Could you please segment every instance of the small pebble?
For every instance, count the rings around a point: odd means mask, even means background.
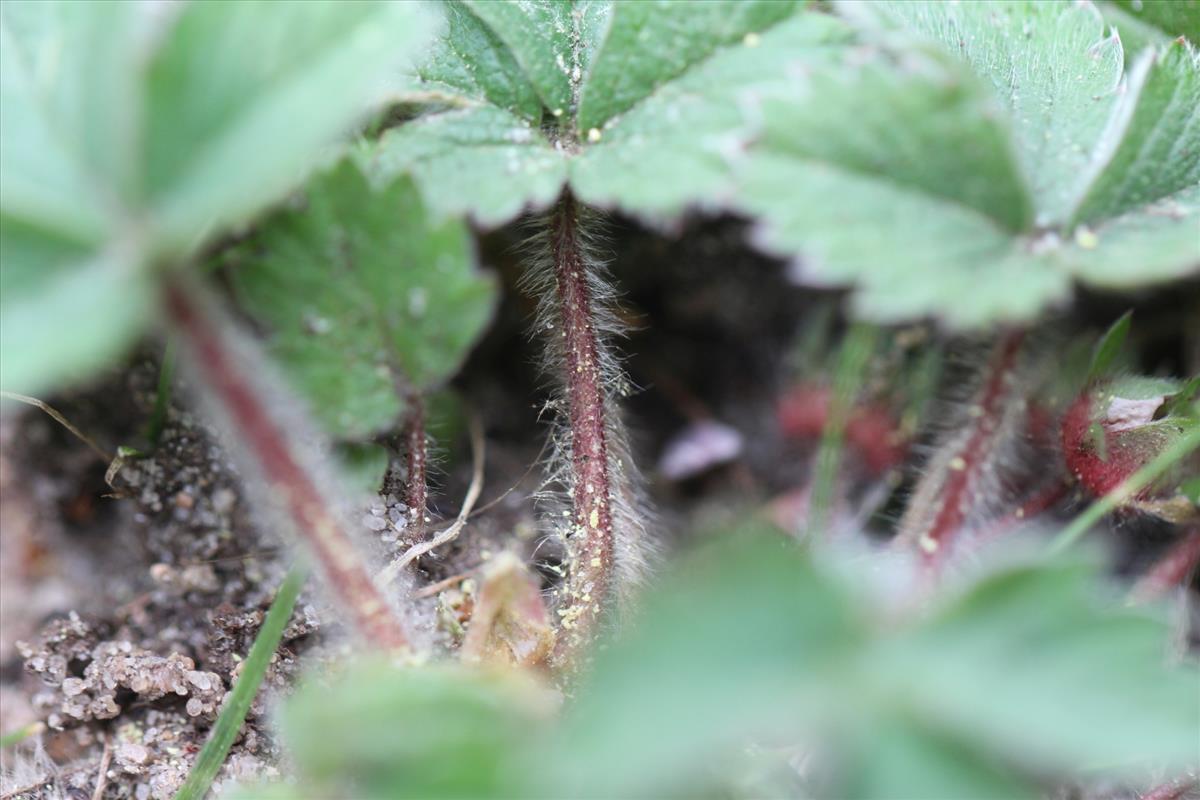
[[[148,759],[150,754],[148,749],[143,745],[133,742],[123,742],[117,748],[115,754],[119,761],[140,765],[145,764]]]

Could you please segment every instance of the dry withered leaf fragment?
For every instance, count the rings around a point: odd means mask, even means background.
[[[554,632],[545,603],[536,579],[517,556],[505,551],[492,560],[484,569],[474,611],[461,648],[463,660],[467,662],[489,662],[521,667],[533,667],[543,663],[553,648]]]

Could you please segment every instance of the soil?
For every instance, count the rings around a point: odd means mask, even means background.
[[[294,555],[251,508],[237,471],[182,380],[177,380],[162,437],[151,450],[143,434],[154,407],[161,343],[148,340],[134,358],[85,389],[45,399],[107,451],[134,445],[149,454],[128,459],[108,485],[105,461],[36,408],[9,409],[0,427],[0,734],[40,722],[45,729],[2,753],[0,798],[170,798],[186,776]],[[631,331],[620,344],[634,391],[625,406],[667,550],[754,507],[803,505],[816,443],[780,436],[775,411],[781,392],[801,378],[794,367],[799,323],[840,295],[794,287],[781,264],[750,252],[739,220],[696,220],[674,231],[648,232],[629,220],[615,220],[606,241],[622,293],[617,311]],[[534,499],[542,483],[537,464],[548,428],[541,416],[548,397],[527,330],[533,302],[515,289],[519,227],[482,238],[484,264],[500,273],[508,289],[494,325],[455,382],[460,395],[484,416],[487,447],[482,508],[457,540],[419,560],[417,613],[438,648],[454,647],[469,616],[471,576],[492,555],[508,548],[538,568],[545,589],[558,580],[557,553],[539,534]],[[312,583],[302,595],[243,731],[213,788],[217,797],[235,780],[286,773],[268,720],[273,700],[287,693],[303,664],[335,655],[348,645],[336,617]],[[1138,299],[1139,366],[1148,373],[1193,374],[1200,370],[1200,334],[1186,322],[1200,303],[1200,284]],[[835,510],[883,537],[893,528],[920,453],[881,479],[849,459]],[[354,532],[381,563],[408,547],[400,451],[382,488],[350,512]],[[470,478],[470,444],[461,436],[437,442],[430,510],[433,528],[455,516]],[[1174,539],[1171,527],[1142,520],[1121,519],[1106,534],[1115,545],[1114,572],[1134,576]],[[1085,296],[1058,323],[1073,330],[1103,324],[1121,312],[1129,299]],[[1074,497],[1053,510],[1065,519],[1080,505]],[[447,591],[421,591],[440,581]],[[862,516],[867,497],[876,513]]]

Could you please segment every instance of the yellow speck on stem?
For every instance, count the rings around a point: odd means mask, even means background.
[[[962,471],[966,469],[966,463],[964,459],[956,456],[950,462],[949,467],[956,471]]]
[[[590,143],[595,143],[600,141],[602,137],[602,132],[597,128],[593,127],[588,131],[587,138]]]
[[[761,40],[759,34],[753,32],[749,32],[743,38],[743,44],[747,47],[753,48],[758,46]]]
[[[589,519],[589,524],[592,529],[598,528],[599,522],[599,517],[598,510],[594,508],[591,512]]]

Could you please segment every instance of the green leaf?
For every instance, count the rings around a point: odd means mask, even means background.
[[[586,146],[570,164],[570,187],[582,201],[604,208],[616,208],[660,219],[674,217],[692,205],[719,211],[729,206],[734,191],[733,174],[750,131],[741,112],[745,97],[766,92],[789,81],[789,72],[832,60],[843,51],[848,32],[835,19],[820,15],[806,15],[784,20],[760,34],[747,35],[737,44],[723,48],[677,77],[656,87],[652,93],[598,131],[597,142],[585,135]],[[691,11],[697,6],[674,5]]]
[[[839,796],[861,800],[892,800],[899,797],[920,798],[924,800],[1015,800],[1040,797],[1040,793],[993,759],[950,736],[930,730],[915,721],[898,718],[877,721],[862,731],[845,770],[844,783],[838,787]]]
[[[4,380],[27,393],[82,379],[116,359],[151,319],[155,291],[149,271],[165,259],[180,260],[222,226],[241,221],[297,183],[323,152],[361,113],[367,95],[384,73],[432,32],[433,19],[419,4],[308,2],[187,3],[166,15],[152,15],[142,3],[98,2],[5,2],[0,10],[0,222],[3,241]]]
[[[1183,483],[1180,488],[1180,492],[1191,502],[1195,505],[1200,506],[1200,475]]]
[[[1159,28],[1142,19],[1129,9],[1109,0],[1093,0],[1109,26],[1120,36],[1124,52],[1127,67],[1148,48],[1160,47],[1170,42],[1172,37]]]
[[[337,446],[335,450],[341,467],[341,473],[346,479],[349,485],[366,493],[379,494],[389,465],[390,458],[387,449],[380,445],[372,443],[344,443]]]
[[[401,669],[383,662],[354,667],[326,683],[311,681],[284,710],[283,731],[306,781],[321,794],[442,797],[583,796],[608,797],[708,796],[730,782],[731,754],[748,746],[798,748],[836,769],[838,797],[1003,798],[1035,796],[1023,775],[1071,776],[1086,768],[1094,775],[1129,781],[1143,780],[1147,763],[1181,770],[1193,756],[1200,709],[1188,702],[1200,680],[1194,665],[1166,666],[1167,626],[1150,611],[1120,606],[1098,595],[1099,575],[1093,566],[1074,563],[1017,564],[997,571],[959,593],[931,597],[920,609],[905,610],[867,593],[779,535],[752,526],[720,533],[721,541],[681,563],[646,600],[638,625],[600,651],[558,724],[550,727],[544,697],[531,687],[457,668]],[[861,581],[863,561],[854,559],[839,572]],[[807,781],[797,788],[808,797],[816,787]]]
[[[1151,206],[1110,219],[1092,227],[1079,226],[1057,254],[1057,260],[1068,270],[1090,285],[1105,289],[1135,289],[1195,274],[1200,268],[1200,248],[1197,244],[1196,231],[1200,223],[1200,185],[1179,192]]]
[[[1168,38],[1183,36],[1195,44],[1200,44],[1200,0],[1112,0],[1110,4],[1120,9],[1124,16],[1134,19],[1144,25],[1155,28]]]
[[[320,151],[360,115],[381,71],[421,43],[432,28],[432,19],[416,3],[338,2],[277,3],[262,0],[232,4],[194,3],[186,5],[147,69],[145,193],[166,244],[181,249],[191,247],[209,229],[243,219],[299,182]]]
[[[480,225],[495,226],[511,219],[526,209],[542,209],[553,203],[560,193],[567,174],[565,155],[551,146],[542,131],[511,112],[487,105],[435,114],[386,133],[378,145],[361,154],[372,177],[385,182],[399,174],[411,172],[429,206],[443,216],[470,214]]]
[[[741,206],[762,220],[758,243],[782,255],[801,253],[803,276],[821,283],[859,282],[855,302],[860,313],[886,321],[939,313],[961,327],[983,320],[1029,318],[1047,301],[1067,293],[1069,277],[1053,269],[1046,257],[1032,254],[1013,232],[1030,221],[1031,208],[1001,112],[986,89],[935,54],[912,52],[899,56],[879,51],[849,56],[857,61],[819,70],[762,101],[763,130],[741,177]]]
[[[1195,416],[1200,417],[1200,375],[1196,375],[1186,382],[1182,388],[1164,398],[1164,403],[1160,411],[1160,416]]]
[[[540,116],[541,108],[537,92],[522,72],[515,58],[503,41],[480,19],[462,3],[448,2],[442,5],[446,19],[445,34],[426,62],[415,68],[414,82],[409,88],[413,91],[432,91],[471,100],[486,102],[510,111],[527,120],[536,122]]]
[[[124,2],[6,2],[0,10],[0,101],[5,109],[0,122],[0,207],[5,215],[73,239],[98,243],[120,218],[121,204],[130,199],[135,172],[134,150],[139,97],[135,71],[140,50],[138,6]]]
[[[1196,733],[1200,728],[1200,706],[1179,699],[1195,696],[1200,677],[1194,665],[1166,666],[1164,654],[1169,635],[1167,625],[1145,612],[1101,600],[1095,593],[1095,570],[1075,562],[1010,568],[980,582],[911,632],[898,636],[877,654],[877,663],[887,667],[875,675],[897,703],[956,738],[1039,769],[1079,768],[1094,764],[1112,764],[1114,770],[1136,780],[1142,761],[1186,769],[1196,756]]]
[[[725,531],[725,542],[688,562],[644,606],[641,627],[600,653],[557,737],[556,770],[547,778],[560,793],[586,791],[602,796],[660,796],[686,785],[696,794],[709,778],[695,764],[720,765],[720,753],[747,740],[843,742],[853,754],[854,795],[908,797],[1009,797],[1030,795],[1019,774],[1068,773],[1095,764],[1112,764],[1111,774],[1136,780],[1147,762],[1185,765],[1194,752],[1200,709],[1178,699],[1194,695],[1200,676],[1192,665],[1171,669],[1163,659],[1170,632],[1151,612],[1123,607],[1100,596],[1096,569],[1079,563],[1017,564],[986,577],[964,593],[934,598],[926,615],[903,614],[867,603],[861,588],[840,584],[799,551],[777,538],[760,538],[753,530]],[[860,562],[845,571],[861,579]]]
[[[0,248],[5,252],[5,263],[0,275],[0,385],[7,390],[36,395],[52,388],[79,383],[122,354],[143,330],[153,316],[156,293],[151,279],[138,269],[138,262],[120,253],[88,255],[58,263],[58,268],[32,272],[14,259],[10,250],[11,231],[0,217]],[[74,249],[71,244],[45,244],[40,247],[35,259],[61,259]]]
[[[747,0],[743,2],[708,2],[700,4],[683,4],[659,0],[659,2],[617,3],[613,5],[606,33],[591,61],[586,83],[581,87],[576,129],[580,134],[601,127],[618,114],[625,112],[724,47],[741,42],[747,34],[762,32],[792,14],[797,3],[768,0]]]
[[[120,353],[149,318],[153,291],[138,274],[139,255],[130,242],[115,243],[102,251],[104,238],[114,231],[133,178],[131,122],[135,117],[137,98],[133,72],[141,45],[135,5],[129,3],[5,2],[0,11],[0,241],[0,386],[30,394],[79,380]]]
[[[721,534],[725,540],[681,564],[642,609],[644,623],[629,636],[601,652],[566,721],[560,741],[568,751],[553,759],[564,774],[560,794],[612,797],[663,796],[713,755],[743,742],[746,736],[819,730],[843,703],[852,703],[838,677],[857,650],[864,626],[840,587],[819,572],[804,554],[776,533],[752,526]]]
[[[259,237],[261,255],[238,267],[234,276],[247,310],[270,327],[269,348],[330,432],[343,437],[363,437],[391,426],[404,408],[404,392],[428,392],[452,376],[490,319],[495,299],[495,282],[474,270],[469,231],[459,222],[431,222],[410,180],[399,180],[373,190],[353,162],[347,161],[311,181],[304,210],[286,211],[265,222]]]
[[[483,26],[501,40],[534,89],[540,102],[529,116],[538,117],[542,107],[560,115],[573,105],[573,84],[579,80],[574,76],[575,60],[574,36],[575,32],[574,3],[562,2],[498,3],[467,0],[466,5]],[[505,103],[497,99],[496,104],[505,107]]]
[[[448,665],[405,669],[386,661],[366,661],[348,666],[330,681],[310,678],[282,710],[282,733],[312,794],[327,796],[341,794],[352,784],[354,796],[407,798],[516,797],[529,795],[525,789],[538,766],[532,746],[556,709],[553,695],[517,673],[486,673]]]
[[[1020,0],[1002,3],[882,2],[846,3],[838,6],[854,17],[897,27],[938,43],[970,65],[973,72],[990,83],[1008,108],[1025,174],[1029,176],[1040,226],[1059,223],[1068,215],[1076,194],[1075,188],[1108,121],[1122,73],[1123,53],[1119,38],[1106,36],[1101,16],[1091,4]]]
[[[1093,381],[1106,374],[1123,346],[1131,326],[1132,310],[1129,310],[1113,323],[1095,347],[1088,373],[1088,381]]]
[[[1098,149],[1093,168],[1094,178],[1080,202],[1073,218],[1075,224],[1122,215],[1200,184],[1200,157],[1195,153],[1200,146],[1200,58],[1186,43],[1174,42],[1159,52],[1146,51],[1133,66],[1128,77],[1125,91],[1113,111],[1112,120]]]
[[[794,3],[717,1],[702,4],[581,2],[573,3],[449,3],[447,33],[409,87],[411,98],[429,100],[433,112],[385,133],[369,160],[374,174],[385,176],[411,171],[432,207],[445,214],[468,213],[483,225],[498,225],[527,210],[537,211],[551,204],[566,184],[585,202],[661,218],[673,216],[695,202],[721,208],[731,193],[731,166],[745,141],[746,126],[739,110],[740,99],[773,83],[786,83],[788,67],[823,58],[848,40],[846,26],[825,15],[794,15]]]
[[[761,219],[760,243],[774,253],[798,258],[797,277],[818,284],[855,284],[858,313],[888,322],[934,314],[957,328],[1031,319],[1047,306],[1067,297],[1073,278],[1104,288],[1138,287],[1180,277],[1200,269],[1200,252],[1195,233],[1200,213],[1200,62],[1181,42],[1141,58],[1123,77],[1120,42],[1105,36],[1094,9],[1083,3],[1014,3],[848,2],[837,6],[862,29],[869,43],[834,67],[814,66],[786,90],[769,92],[749,108],[762,130],[740,175],[738,205]]]

